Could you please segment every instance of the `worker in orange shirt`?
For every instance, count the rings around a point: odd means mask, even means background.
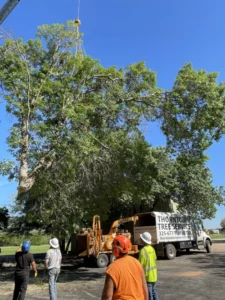
[[[141,265],[138,260],[128,255],[129,250],[131,249],[131,245],[130,241],[127,237],[122,235],[115,236],[112,246],[112,252],[116,259],[108,268],[106,271],[106,276],[104,288],[102,294],[102,300],[120,300],[118,299],[129,300],[133,299],[136,300],[148,300],[148,291],[144,273],[143,269]]]

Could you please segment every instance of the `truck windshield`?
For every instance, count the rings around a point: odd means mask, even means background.
[[[197,222],[195,222],[195,226],[196,230],[201,231],[203,230],[203,227],[201,223]]]

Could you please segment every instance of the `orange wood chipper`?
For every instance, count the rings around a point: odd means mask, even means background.
[[[93,218],[92,228],[83,229],[80,233],[74,236],[71,241],[71,253],[81,258],[84,258],[86,262],[95,261],[98,267],[106,267],[109,263],[113,262],[115,258],[112,254],[112,243],[116,235],[124,235],[131,239],[131,235],[132,229],[134,224],[138,218],[138,216],[135,216],[114,221],[110,229],[108,234],[104,235],[102,233],[100,217],[96,215]],[[138,245],[132,245],[132,250],[128,253],[133,255],[138,252]],[[130,224],[131,230],[123,228],[123,223]]]

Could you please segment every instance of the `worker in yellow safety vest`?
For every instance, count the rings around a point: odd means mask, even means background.
[[[142,249],[139,254],[139,260],[144,270],[145,276],[147,283],[149,294],[149,300],[159,300],[158,295],[156,289],[157,276],[157,272],[156,259],[157,259],[156,255],[155,250],[151,245],[151,239],[152,241],[151,235],[149,232],[145,232],[141,234],[140,233],[140,238],[144,246]]]

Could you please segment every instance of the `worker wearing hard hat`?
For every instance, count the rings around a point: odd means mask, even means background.
[[[35,261],[33,256],[30,252],[29,254],[30,248],[30,242],[28,241],[24,241],[22,245],[17,250],[15,255],[15,259],[17,264],[16,266],[15,277],[15,286],[14,291],[13,300],[24,300],[25,298],[28,282],[29,284],[30,268],[31,265],[35,273],[35,278],[37,275],[37,269]]]
[[[148,300],[148,291],[142,266],[137,260],[128,254],[131,248],[131,244],[129,239],[123,235],[117,235],[112,244],[112,252],[116,259],[108,268],[106,271],[106,276],[105,283],[102,295],[102,300],[108,300],[112,299],[114,300],[125,299]]]
[[[56,300],[57,298],[57,293],[56,284],[60,271],[61,264],[62,258],[61,252],[59,249],[59,242],[57,238],[53,238],[49,241],[50,247],[51,248],[47,251],[45,259],[45,267],[48,271],[49,291],[50,296],[50,300]]]
[[[144,246],[140,252],[139,255],[139,260],[143,267],[148,288],[149,292],[149,300],[158,300],[158,295],[156,289],[157,275],[156,258],[157,260],[156,254],[154,249],[151,245],[151,239],[152,241],[151,235],[149,232],[145,232],[141,234],[140,233],[140,238]]]

